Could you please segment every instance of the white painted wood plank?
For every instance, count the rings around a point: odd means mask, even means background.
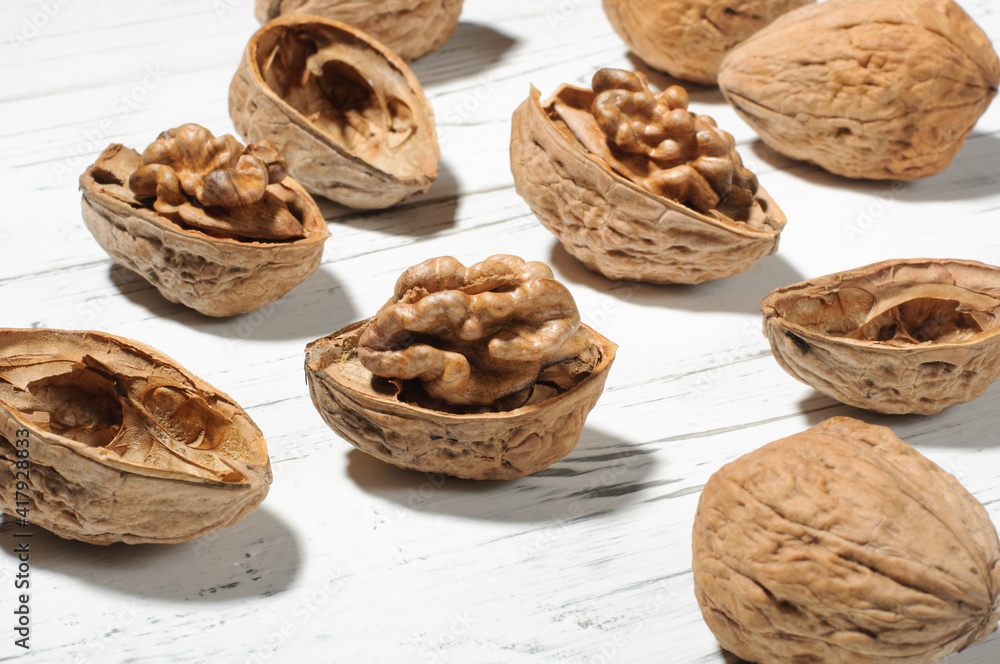
[[[564,252],[514,192],[508,162],[510,114],[533,84],[546,95],[562,82],[586,83],[598,66],[635,66],[596,1],[468,2],[456,36],[441,51],[414,64],[437,116],[443,154],[441,177],[427,194],[385,212],[357,212],[324,202],[332,233],[320,270],[289,295],[259,312],[220,321],[164,301],[147,282],[113,265],[81,224],[76,176],[111,141],[142,147],[164,128],[195,120],[219,132],[233,131],[226,104],[229,81],[255,24],[250,0],[132,4],[121,0],[62,1],[32,39],[9,41],[43,6],[36,0],[9,0],[0,7],[0,125],[0,194],[7,205],[0,221],[0,287],[5,325],[95,328],[133,337],[159,348],[242,403],[267,435],[276,478],[262,509],[238,525],[198,541],[167,547],[91,547],[38,532],[33,545],[33,662],[333,661],[338,662],[661,662],[731,664],[701,620],[690,586],[690,528],[701,487],[716,468],[761,445],[838,414],[887,425],[960,479],[997,520],[1000,515],[1000,388],[931,418],[878,416],[838,404],[788,377],[775,363],[759,330],[758,300],[774,287],[890,257],[937,255],[1000,262],[1000,106],[991,107],[946,173],[907,185],[850,182],[769,152],[712,88],[692,87],[692,109],[712,115],[735,136],[746,161],[790,217],[779,253],[732,280],[691,287],[616,283],[591,273]],[[584,319],[621,345],[604,394],[573,454],[542,473],[510,483],[477,483],[401,471],[358,454],[324,425],[306,393],[302,368],[304,344],[375,311],[404,267],[434,255],[452,254],[472,263],[495,250],[547,261],[575,295]],[[1000,14],[992,0],[965,0],[963,4],[995,41],[1000,38]],[[993,664],[1000,655],[997,635],[949,659],[949,664]],[[0,606],[12,601],[13,558],[0,555]],[[23,655],[0,637],[0,660]],[[9,522],[0,528],[2,550],[13,549]],[[655,86],[669,85],[670,78],[647,71]]]

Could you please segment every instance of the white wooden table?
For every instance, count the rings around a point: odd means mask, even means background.
[[[772,358],[760,330],[758,300],[775,287],[884,259],[921,256],[965,258],[1000,264],[1000,104],[993,103],[947,172],[908,185],[848,181],[769,153],[712,88],[692,87],[692,109],[712,115],[736,137],[745,160],[789,216],[779,252],[740,276],[695,287],[614,283],[586,270],[538,223],[514,190],[508,162],[509,116],[533,83],[546,95],[562,82],[585,84],[598,67],[635,67],[595,0],[468,0],[457,34],[441,51],[413,64],[436,111],[443,155],[440,177],[427,194],[384,212],[359,212],[323,203],[332,234],[319,270],[286,297],[254,314],[215,320],[168,302],[138,276],[114,266],[81,222],[77,176],[112,141],[143,149],[163,129],[195,121],[219,134],[234,131],[226,108],[229,82],[255,24],[251,0],[179,0],[151,3],[116,0],[5,0],[0,7],[0,202],[0,325],[101,329],[151,344],[238,400],[265,432],[274,469],[274,486],[262,507],[245,521],[209,537],[180,545],[95,547],[37,532],[31,562],[32,650],[14,647],[11,612],[16,597],[10,521],[0,528],[0,659],[27,657],[31,662],[425,662],[734,663],[704,625],[692,593],[690,531],[700,488],[720,464],[837,414],[885,425],[959,478],[1000,523],[1000,385],[976,401],[930,416],[885,417],[843,406],[788,377]],[[390,467],[357,452],[327,428],[309,400],[302,369],[304,344],[377,310],[403,268],[432,256],[452,254],[468,264],[499,251],[548,262],[571,289],[586,321],[621,346],[606,389],[575,451],[547,471],[509,483],[443,480]],[[963,0],[963,5],[994,40],[1000,40],[1000,17],[995,0]],[[995,664],[1000,658],[1000,635],[950,658],[950,664]],[[661,88],[669,79],[650,72],[651,81]]]

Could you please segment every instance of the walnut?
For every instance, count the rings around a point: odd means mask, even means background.
[[[1000,63],[988,37],[953,0],[830,0],[790,12],[731,51],[720,66],[719,85],[729,102],[771,148],[792,158],[810,161],[833,173],[853,178],[912,180],[944,171],[1000,86]]]
[[[687,111],[688,94],[677,85],[654,95],[642,74],[606,69],[595,74],[592,90],[563,85],[542,105],[536,89],[514,113],[511,143],[511,166],[517,190],[545,226],[558,236],[568,252],[607,277],[665,283],[696,283],[740,273],[777,248],[778,236],[785,223],[785,216],[742,163],[730,134],[719,130],[712,118]]]
[[[439,154],[433,112],[415,76],[401,59],[364,33],[345,24],[315,16],[292,14],[272,20],[251,37],[230,88],[229,108],[235,127],[248,141],[273,140],[288,163],[289,173],[311,192],[354,208],[386,208],[409,196],[426,191],[436,177]]]
[[[707,481],[698,504],[692,537],[694,588],[704,618],[722,646],[741,659],[760,664],[933,664],[994,632],[1000,610],[1000,543],[986,510],[957,480],[884,428],[841,416],[760,448],[721,468]]]
[[[632,51],[653,68],[666,72],[678,78],[703,84],[715,85],[720,63],[729,50],[788,11],[812,3],[816,0],[603,0],[604,11],[615,31]]]
[[[477,479],[514,479],[542,470],[570,452],[580,437],[585,418],[601,394],[617,346],[581,323],[573,299],[545,265],[499,254],[467,268],[452,257],[434,258],[407,270],[397,282],[394,296],[373,318],[354,324],[307,346],[306,372],[314,404],[330,426],[360,450],[401,467]]]
[[[761,301],[765,332],[777,361],[787,372],[821,392],[850,405],[879,412],[933,414],[951,405],[967,402],[981,395],[1000,374],[1000,268],[972,261],[954,260],[908,259],[886,261],[777,289]]]
[[[317,268],[329,232],[317,205],[305,190],[285,173],[284,162],[269,140],[245,146],[229,135],[216,138],[208,130],[193,123],[165,131],[142,154],[119,144],[111,144],[80,177],[84,223],[113,260],[145,277],[166,298],[212,316],[225,316],[252,311],[286,294]]]
[[[342,22],[357,28],[382,43],[403,60],[412,60],[434,52],[450,39],[457,26],[462,8],[463,0],[256,0],[256,16],[262,24],[281,15],[292,13],[315,15]]]
[[[376,376],[406,380],[419,379],[424,390],[432,397],[450,404],[487,405],[534,384],[541,369],[578,354],[587,337],[579,332],[580,318],[571,295],[546,265],[500,254],[467,268],[452,257],[433,258],[409,269],[398,279],[393,298],[380,309],[359,340],[358,353],[361,363]]]
[[[134,341],[102,333],[38,329],[0,329],[0,507],[9,514],[17,514],[18,501],[27,502],[27,520],[60,536],[96,544],[186,541],[228,526],[250,514],[266,496],[272,476],[264,436],[239,405],[156,350]],[[29,463],[18,466],[18,451],[27,450]]]

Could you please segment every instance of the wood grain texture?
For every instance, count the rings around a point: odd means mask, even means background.
[[[773,360],[760,330],[759,300],[775,287],[889,258],[954,257],[1000,264],[1000,105],[987,111],[950,167],[934,177],[903,185],[849,181],[768,151],[711,87],[690,87],[691,109],[714,116],[789,219],[778,252],[735,278],[689,287],[613,282],[589,271],[564,251],[515,194],[507,156],[511,114],[534,84],[546,97],[561,83],[586,84],[597,67],[637,67],[596,3],[577,0],[467,2],[454,37],[437,52],[412,64],[436,113],[442,156],[440,176],[428,193],[387,211],[359,212],[321,201],[332,231],[320,268],[290,294],[256,312],[219,321],[167,301],[138,276],[113,265],[82,224],[77,176],[112,141],[143,148],[164,129],[195,121],[219,134],[233,131],[226,104],[229,82],[256,23],[251,0],[132,3],[119,0],[8,0],[0,5],[0,115],[0,192],[6,207],[0,221],[2,325],[99,329],[155,346],[240,402],[266,435],[274,469],[274,488],[261,508],[243,522],[208,537],[179,545],[96,548],[37,532],[32,542],[32,650],[14,648],[12,631],[0,630],[0,658],[44,662],[525,662],[731,664],[701,619],[691,588],[690,533],[699,491],[714,470],[739,455],[837,414],[884,425],[956,476],[998,521],[1000,513],[1000,387],[932,417],[875,415],[838,404],[790,378]],[[469,264],[497,251],[549,262],[576,298],[582,318],[621,347],[604,392],[575,451],[542,473],[509,483],[446,479],[392,468],[355,451],[328,428],[310,402],[303,374],[304,344],[371,314],[386,300],[400,271],[429,257],[450,254]],[[8,612],[15,598],[12,522],[0,525],[0,606]],[[1000,13],[994,0],[964,0],[962,5],[994,41],[1000,40]],[[992,664],[1000,658],[1000,635],[949,658],[948,664]],[[646,69],[657,90],[673,80]]]

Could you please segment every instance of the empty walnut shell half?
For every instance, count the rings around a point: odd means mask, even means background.
[[[912,180],[945,170],[997,92],[1000,81],[1000,63],[988,37],[954,0],[828,0],[789,12],[730,51],[720,66],[718,83],[728,101],[769,147],[787,156],[811,162],[831,172],[851,178]]]
[[[294,13],[315,15],[342,22],[355,27],[379,41],[404,60],[412,60],[436,51],[451,37],[457,26],[462,8],[463,0],[256,0],[256,16],[262,24],[281,15]]]
[[[229,112],[238,132],[249,141],[272,140],[287,161],[289,173],[309,191],[354,208],[386,208],[409,196],[426,191],[436,177],[439,154],[433,112],[414,74],[398,56],[363,32],[344,23],[309,15],[291,14],[270,21],[251,37],[229,90]]]
[[[650,66],[681,79],[709,85],[715,85],[721,60],[730,49],[786,12],[806,4],[812,4],[816,0],[603,0],[604,10],[613,28],[631,50]]]
[[[706,483],[697,508],[692,537],[694,590],[704,618],[722,646],[743,660],[765,664],[933,664],[994,632],[1000,611],[1000,543],[987,511],[958,481],[886,429],[842,416],[762,447],[721,468]]]
[[[511,145],[511,168],[517,190],[544,225],[558,237],[568,252],[608,278],[664,283],[695,283],[728,277],[745,270],[777,249],[779,234],[786,221],[782,212],[741,161],[731,135],[718,129],[710,117],[687,112],[688,94],[678,85],[657,94],[650,92],[643,74],[606,69],[595,74],[593,90],[563,85],[543,105],[535,88],[513,114]]]
[[[312,198],[298,183],[284,174],[285,164],[268,140],[244,147],[230,135],[217,138],[201,126],[189,124],[164,132],[141,154],[120,144],[111,144],[80,177],[83,219],[89,230],[114,261],[146,278],[169,301],[178,302],[211,316],[228,316],[253,311],[280,297],[307,278],[318,267],[328,232],[326,223]]]
[[[400,467],[475,479],[514,479],[542,470],[570,452],[580,437],[586,417],[601,394],[617,346],[580,322],[574,303],[546,266],[509,256],[494,256],[467,269],[451,257],[432,259],[410,269],[397,282],[396,294],[375,317],[346,327],[307,346],[306,372],[312,398],[327,424],[362,451]]]
[[[916,413],[932,414],[954,404],[967,402],[981,395],[1000,375],[1000,268],[966,260],[905,259],[887,261],[776,289],[761,302],[765,335],[769,339],[775,358],[788,373],[823,393],[852,406],[890,414]]]
[[[0,508],[14,516],[26,501],[27,520],[60,536],[97,544],[182,542],[238,522],[253,511],[266,496],[272,478],[265,440],[257,427],[239,405],[156,350],[140,343],[103,333],[37,329],[0,329]]]

